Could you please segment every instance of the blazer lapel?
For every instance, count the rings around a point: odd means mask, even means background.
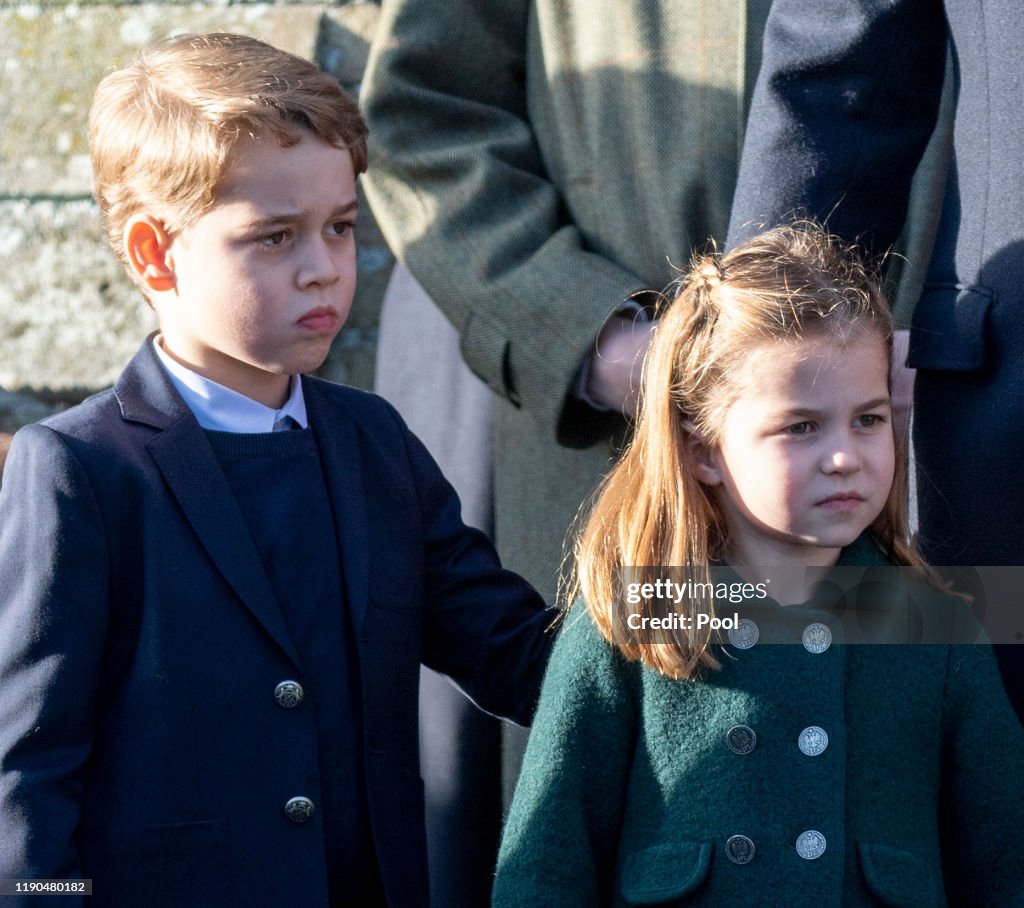
[[[365,617],[368,593],[368,520],[362,478],[364,469],[358,437],[359,428],[342,408],[327,406],[321,389],[315,381],[304,380],[303,388],[307,410],[322,462],[338,543],[343,579],[354,630],[359,634]]]
[[[146,423],[162,430],[147,444],[147,448],[194,531],[219,571],[255,618],[298,667],[299,659],[279,607],[243,516],[225,479],[219,463],[202,430],[164,372],[148,340],[129,365],[115,387],[124,419]]]

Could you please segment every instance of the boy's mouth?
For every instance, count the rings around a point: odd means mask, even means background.
[[[335,330],[338,326],[339,318],[337,311],[331,306],[321,306],[310,310],[298,319],[297,323],[315,332],[327,332]]]

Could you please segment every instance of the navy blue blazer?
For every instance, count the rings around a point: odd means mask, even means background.
[[[936,240],[923,293],[914,313],[909,364],[916,368],[914,431],[922,549],[932,563],[960,565],[1024,565],[1024,483],[1018,481],[1024,438],[1024,124],[1020,99],[1024,80],[1024,18],[1019,0],[774,0],[766,28],[762,66],[751,109],[730,227],[730,245],[750,234],[758,222],[776,223],[794,209],[822,218],[841,236],[863,239],[881,252],[894,242],[905,218],[912,177],[936,120],[941,97],[947,46],[952,48],[956,102],[953,156]],[[1007,686],[1019,715],[1024,719],[1024,647],[1011,643],[997,649]]]
[[[93,878],[92,904],[124,906],[327,905],[327,880],[320,815],[300,824],[288,820],[283,805],[295,795],[318,801],[317,733],[311,708],[281,709],[273,694],[279,681],[303,679],[301,664],[243,518],[202,430],[167,378],[147,341],[112,389],[16,435],[0,493],[0,878]],[[426,451],[389,405],[374,395],[304,377],[303,387],[335,519],[345,593],[358,642],[367,791],[373,838],[389,906],[428,904],[422,786],[418,766],[417,694],[420,662],[449,675],[486,710],[529,724],[550,646],[544,603],[521,579],[501,568],[486,537],[462,524],[457,496]]]

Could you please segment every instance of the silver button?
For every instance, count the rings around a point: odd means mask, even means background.
[[[756,850],[753,841],[745,835],[733,835],[727,840],[725,848],[729,860],[736,864],[742,865],[748,863],[753,859]]]
[[[804,729],[800,734],[798,738],[798,746],[801,752],[808,756],[816,756],[824,752],[828,745],[828,735],[823,729],[817,726],[811,726]]]
[[[749,619],[744,618],[739,621],[737,627],[728,629],[728,638],[731,644],[738,649],[744,650],[749,649],[755,645],[759,638],[759,630],[755,622]]]
[[[299,796],[289,799],[285,806],[285,813],[288,819],[295,823],[304,823],[312,817],[315,811],[315,807],[312,801],[308,798]]]
[[[728,730],[726,736],[726,741],[727,745],[732,752],[741,755],[745,755],[750,753],[755,749],[757,737],[755,732],[749,727],[745,725],[736,725]]]
[[[274,692],[274,698],[278,705],[284,708],[289,709],[296,707],[300,704],[304,696],[304,690],[300,683],[292,680],[285,680],[276,685]]]
[[[805,649],[809,652],[817,654],[825,652],[830,646],[832,642],[832,634],[829,628],[825,624],[819,623],[813,623],[806,628],[802,635],[802,642]]]
[[[826,851],[826,841],[824,836],[819,832],[815,830],[807,830],[799,835],[796,842],[796,849],[801,858],[812,860],[819,858]]]

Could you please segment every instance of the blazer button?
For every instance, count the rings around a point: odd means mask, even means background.
[[[285,813],[288,819],[293,822],[299,824],[304,823],[312,817],[315,811],[315,807],[312,801],[305,797],[300,796],[291,798],[285,805]]]
[[[727,745],[732,752],[741,755],[745,755],[750,753],[755,749],[757,737],[755,732],[749,727],[745,725],[736,725],[729,729],[726,735],[726,741]]]
[[[823,729],[817,726],[811,726],[804,729],[800,734],[798,738],[798,746],[801,752],[808,756],[816,756],[824,752],[828,745],[828,735]]]
[[[749,619],[744,618],[739,621],[737,627],[728,629],[728,638],[730,643],[738,649],[744,650],[752,648],[757,642],[759,638],[759,629],[755,622]]]
[[[796,849],[800,857],[809,860],[813,860],[818,858],[826,851],[826,839],[821,833],[815,830],[807,830],[800,834],[796,841]]]
[[[274,697],[277,704],[283,708],[290,709],[299,705],[304,697],[304,692],[303,688],[299,682],[291,680],[285,680],[276,685],[274,692]]]
[[[805,649],[810,653],[819,654],[825,652],[830,646],[832,642],[832,634],[829,628],[825,624],[819,623],[813,623],[806,628],[802,635],[802,642]]]
[[[756,850],[753,841],[745,835],[733,835],[727,840],[725,848],[729,860],[736,864],[741,865],[748,863],[753,859]]]

